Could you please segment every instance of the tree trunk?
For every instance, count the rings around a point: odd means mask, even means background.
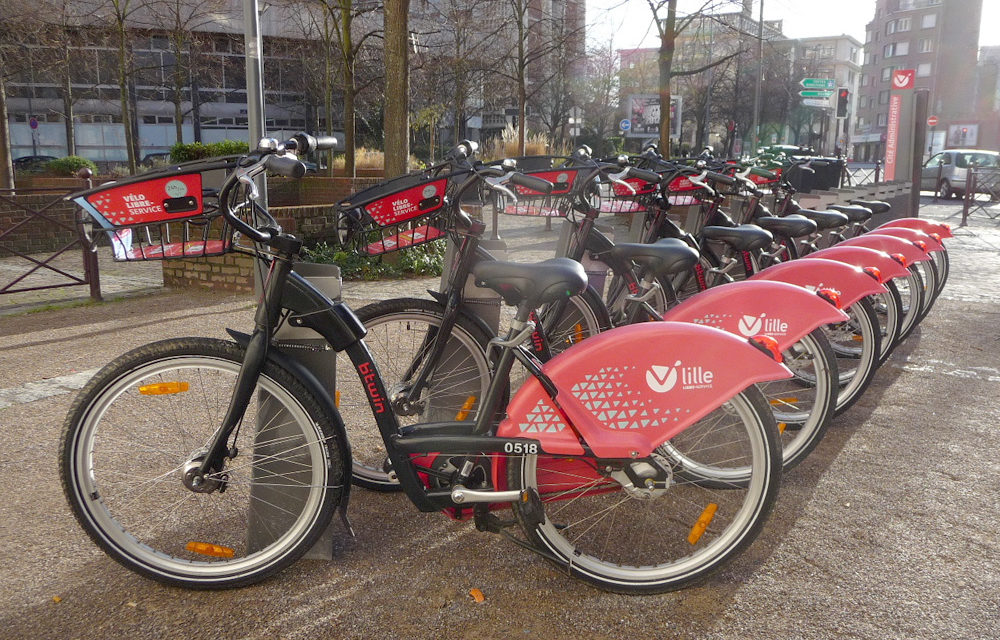
[[[74,103],[71,84],[67,65],[63,75],[63,109],[67,151],[66,155],[71,156],[76,155],[75,142],[74,109]]]
[[[406,173],[408,169],[409,145],[409,101],[408,18],[409,0],[386,0],[384,4],[385,58],[386,75],[384,131],[385,178],[389,178]]]
[[[6,91],[4,79],[2,74],[0,74],[0,188],[6,189],[10,189],[14,187],[13,171],[10,147],[10,136],[8,120],[8,113],[6,99]]]
[[[356,123],[354,102],[356,93],[354,63],[355,57],[352,34],[352,0],[341,0],[340,43],[343,59],[344,97],[343,117],[345,133],[345,176],[354,178],[356,174],[355,157],[355,131]]]
[[[131,105],[129,88],[128,59],[128,34],[123,21],[119,24],[118,35],[118,79],[119,83],[121,119],[124,130],[128,164],[130,174],[135,174],[137,170],[137,162],[132,124]]]
[[[671,122],[670,115],[671,93],[671,76],[676,36],[676,24],[677,0],[668,0],[667,15],[661,34],[658,61],[659,80],[660,114],[659,124],[660,134],[659,144],[661,153],[666,157],[670,155],[670,140]]]

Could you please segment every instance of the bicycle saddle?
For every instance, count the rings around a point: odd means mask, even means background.
[[[811,220],[816,223],[818,229],[822,230],[845,226],[850,222],[846,214],[834,211],[819,211],[807,209],[799,209],[797,213]]]
[[[588,282],[586,272],[579,262],[566,258],[554,258],[538,263],[529,264],[499,261],[478,262],[472,270],[477,286],[489,288],[499,293],[508,305],[517,306],[523,302],[534,308],[556,300],[581,293],[586,289]]]
[[[789,238],[795,238],[809,235],[817,230],[817,224],[813,221],[799,214],[792,214],[792,215],[781,217],[761,217],[756,219],[753,223],[771,232]]]
[[[746,224],[734,227],[705,226],[702,231],[702,235],[707,239],[722,241],[740,251],[747,251],[767,247],[773,242],[773,237],[770,232],[756,225]]]
[[[682,241],[674,238],[663,238],[652,244],[640,243],[625,243],[619,244],[604,253],[615,258],[630,260],[647,268],[657,275],[670,275],[691,270],[698,260],[698,252]]]
[[[855,205],[829,205],[828,210],[836,211],[845,214],[851,223],[860,223],[869,220],[873,214],[871,210],[863,206]]]
[[[890,203],[882,201],[871,201],[858,199],[854,199],[849,201],[850,204],[864,207],[871,210],[872,214],[876,215],[889,212],[892,208]]]

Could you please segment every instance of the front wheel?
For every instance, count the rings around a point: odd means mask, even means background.
[[[878,368],[881,351],[881,331],[874,306],[868,298],[863,298],[843,310],[849,317],[848,321],[824,326],[823,330],[836,356],[840,387],[838,392],[836,412],[837,416],[855,403],[867,388]]]
[[[513,503],[514,511],[529,540],[561,569],[605,589],[625,593],[654,593],[678,589],[705,578],[728,562],[755,539],[772,508],[780,484],[781,452],[768,404],[757,389],[751,386],[656,450],[648,460],[632,462],[599,460],[586,457],[530,456],[509,459],[508,480],[510,487],[538,494],[542,509],[531,501]],[[637,486],[631,478],[643,473],[651,482]]]
[[[110,556],[131,570],[165,583],[192,588],[227,588],[252,584],[285,568],[310,548],[329,523],[333,510],[340,502],[347,481],[339,416],[327,410],[294,375],[270,361],[265,364],[243,420],[231,437],[224,468],[199,484],[186,473],[197,466],[224,417],[245,353],[236,343],[189,337],[153,343],[128,352],[102,369],[81,391],[67,415],[60,453],[62,485],[74,514],[91,538]]]

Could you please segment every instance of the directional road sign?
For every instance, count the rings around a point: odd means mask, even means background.
[[[803,97],[812,98],[828,98],[833,95],[834,91],[830,90],[803,90],[799,91],[799,95]]]
[[[620,130],[625,131],[629,131],[631,128],[631,121],[628,119],[622,119],[619,124]]]
[[[822,90],[827,89],[832,90],[836,88],[836,83],[835,79],[827,78],[805,78],[800,81],[800,85],[805,89],[815,89]]]
[[[828,108],[831,106],[829,100],[825,99],[814,99],[806,98],[802,100],[802,105],[810,107],[821,107]]]

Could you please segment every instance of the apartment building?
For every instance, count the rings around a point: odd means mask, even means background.
[[[929,112],[939,120],[937,126],[928,133],[929,145],[937,150],[946,146],[977,146],[979,125],[975,103],[979,33],[983,0],[876,0],[874,17],[867,28],[857,110],[851,141],[855,147],[854,158],[861,160],[877,160],[884,156],[892,71],[903,69],[915,69],[915,88],[930,90]]]
[[[851,123],[857,112],[858,92],[861,75],[861,53],[864,46],[854,38],[846,35],[815,37],[798,39],[796,49],[795,68],[801,78],[832,79],[836,88],[846,87],[850,92],[848,117],[838,122],[835,116],[836,95],[829,99],[826,107],[805,107],[806,114],[813,121],[808,130],[815,133],[810,136],[809,144],[828,153],[847,153]]]

